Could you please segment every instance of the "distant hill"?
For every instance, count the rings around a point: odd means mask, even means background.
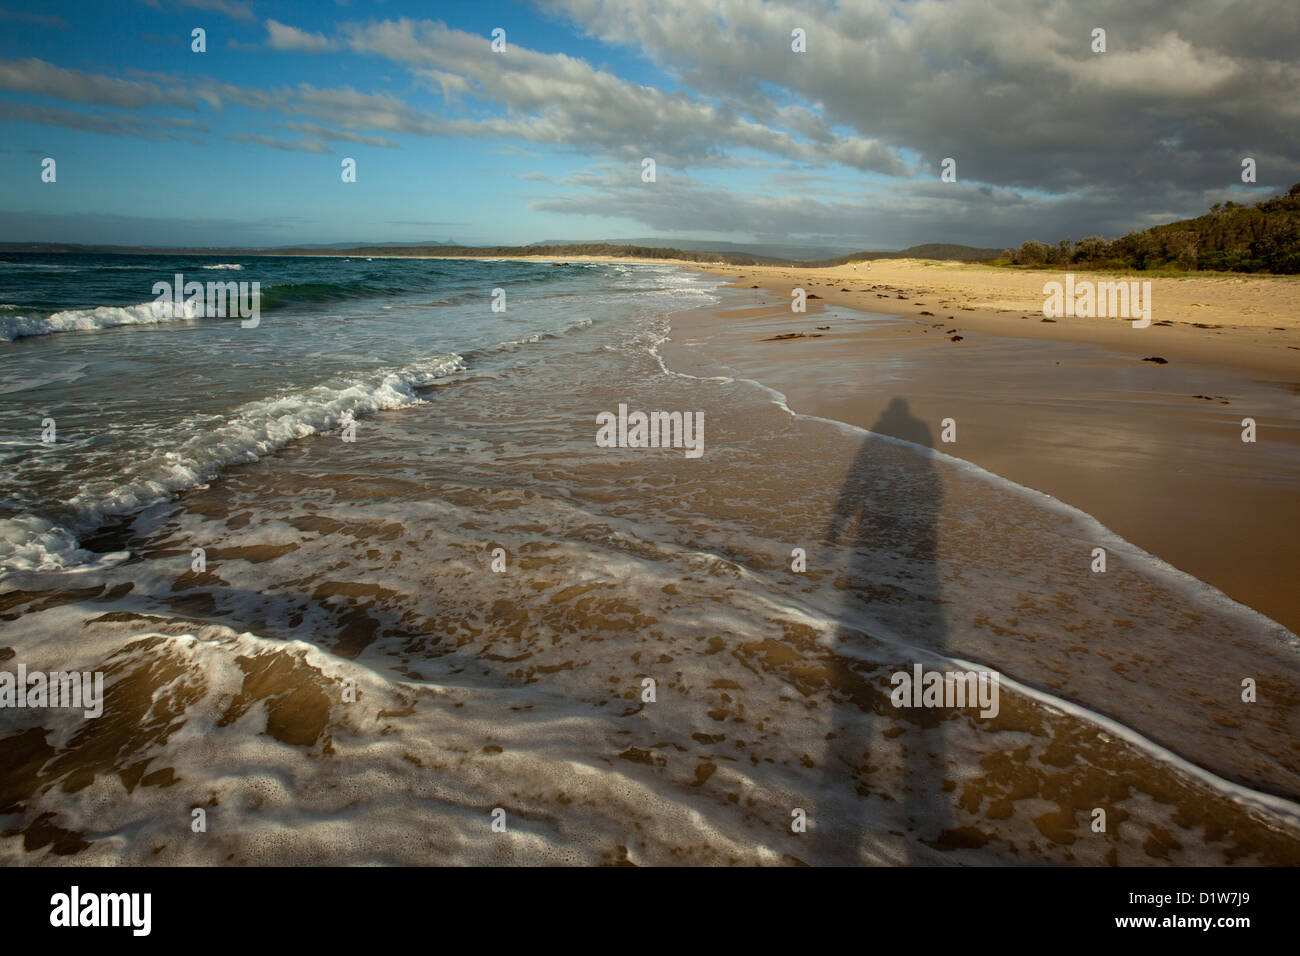
[[[269,250],[258,248],[220,247],[132,246],[39,242],[0,242],[0,253],[65,254],[92,254],[96,253],[130,255],[267,255]]]
[[[1087,269],[1142,270],[1169,268],[1191,271],[1206,270],[1300,274],[1300,184],[1295,185],[1284,195],[1245,206],[1230,201],[1213,205],[1209,214],[1133,232],[1111,241],[1094,236],[1076,242],[1063,238],[1054,247],[1034,240],[1022,244],[1017,250],[1006,250],[1001,257],[1018,266],[1068,266]]]
[[[337,243],[270,248],[117,246],[58,243],[0,243],[0,252],[218,255],[223,256],[302,255],[394,256],[472,258],[529,256],[669,259],[740,266],[831,267],[864,260],[909,258],[1008,264],[1027,267],[1072,267],[1082,269],[1144,270],[1159,268],[1300,274],[1300,183],[1282,196],[1243,206],[1233,202],[1218,203],[1205,215],[1137,231],[1111,241],[1097,236],[1080,240],[1062,239],[1055,245],[1029,240],[1013,251],[942,243],[921,244],[898,251],[863,251],[847,253],[840,247],[649,239],[605,242],[550,242],[516,246],[462,246],[452,242],[351,244]],[[838,256],[817,258],[838,251]]]
[[[982,261],[1006,254],[1001,250],[949,244],[924,244],[900,251],[865,251],[827,259],[813,260],[789,256],[765,255],[743,250],[752,248],[776,251],[826,252],[827,248],[791,246],[787,247],[684,241],[693,248],[605,243],[536,244],[523,246],[461,246],[444,243],[356,245],[341,243],[269,248],[117,246],[56,243],[0,243],[0,253],[127,254],[159,255],[174,254],[242,257],[312,255],[478,258],[533,256],[553,258],[579,257],[671,259],[731,265],[832,266],[868,259],[919,258]]]
[[[536,256],[559,258],[586,256],[613,258],[673,259],[705,263],[719,263],[731,265],[775,264],[779,265],[802,264],[791,260],[749,254],[648,246],[620,245],[601,242],[541,244],[522,246],[408,246],[396,247],[362,246],[330,251],[336,254],[355,256],[371,256],[473,258]],[[267,250],[264,254],[288,255],[311,254],[315,251],[304,246],[273,251]]]
[[[365,243],[364,245],[374,248],[393,248],[418,246],[422,247],[435,246],[446,246],[455,247],[460,245],[453,240],[448,240],[443,242],[435,241],[405,242],[383,242]],[[280,247],[284,248],[315,249],[323,249],[332,250],[353,248],[359,244],[355,242],[336,242],[338,243],[297,245],[293,247]]]
[[[800,263],[789,260],[750,255],[669,248],[614,245],[603,243],[574,243],[558,245],[500,246],[463,246],[438,243],[423,245],[395,244],[357,245],[347,243],[268,248],[226,247],[181,247],[90,245],[84,244],[1,242],[0,253],[167,255],[194,255],[230,257],[331,255],[355,257],[374,256],[416,257],[478,258],[537,256],[556,258],[591,256],[622,258],[679,259],[689,261],[738,265],[772,264],[787,265]]]
[[[956,244],[930,243],[910,247],[900,251],[864,251],[812,263],[808,265],[827,266],[841,265],[865,259],[902,259],[906,258],[978,262],[993,260],[1006,255],[1005,250],[974,247]]]
[[[554,258],[590,256],[668,259],[735,265],[830,266],[868,259],[903,258],[924,258],[966,261],[987,261],[1003,255],[1003,250],[950,244],[924,244],[899,251],[879,252],[859,252],[834,258],[813,261],[745,252],[722,251],[713,244],[699,242],[699,249],[677,247],[621,245],[606,243],[539,244],[526,246],[478,247],[406,247],[400,248],[359,247],[342,250],[351,255],[392,255],[470,257],[501,257],[532,255]],[[299,250],[285,249],[280,254],[296,254]],[[749,248],[725,243],[735,248]]]
[[[291,249],[299,252],[308,250],[321,252],[356,248],[360,245],[355,242],[324,243],[277,247],[230,247],[129,246],[98,244],[44,243],[0,242],[0,252],[146,254],[152,255],[165,254],[219,255],[224,254],[261,255],[275,255]],[[445,241],[366,243],[364,247],[389,249],[406,248],[451,247],[464,248],[451,240]]]
[[[854,251],[854,246],[842,245],[835,246],[767,243],[737,243],[721,241],[647,237],[643,238],[613,238],[601,241],[612,246],[629,246],[653,248],[669,248],[681,250],[724,253],[736,255],[749,255],[782,260],[814,261],[847,254]],[[528,245],[566,245],[577,244],[572,240],[546,240],[540,243],[531,243]]]

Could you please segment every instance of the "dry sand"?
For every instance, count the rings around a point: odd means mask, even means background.
[[[1300,379],[1300,298],[1300,277],[1265,277],[1222,275],[1187,277],[1153,277],[1140,273],[1075,273],[1078,278],[1105,281],[1119,278],[1152,282],[1152,327],[1135,330],[1129,321],[1107,318],[1065,318],[1043,323],[1044,282],[1063,279],[1064,272],[1010,270],[974,264],[909,260],[872,260],[869,272],[865,263],[828,269],[768,267],[708,267],[708,271],[737,278],[736,286],[758,285],[781,295],[788,307],[792,287],[798,286],[832,304],[921,318],[920,311],[932,311],[942,322],[949,314],[967,327],[991,334],[1083,342],[1147,354],[1164,354],[1153,349],[1172,350],[1181,357],[1218,360],[1242,368],[1266,368],[1293,379]]]

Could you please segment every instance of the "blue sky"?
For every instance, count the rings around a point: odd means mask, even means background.
[[[235,104],[218,110],[157,110],[207,125],[203,143],[102,135],[33,123],[6,123],[1,203],[6,211],[103,218],[83,241],[209,243],[233,243],[274,244],[298,242],[440,240],[489,243],[539,240],[554,236],[594,237],[613,230],[637,236],[646,231],[631,221],[596,223],[583,216],[527,215],[526,203],[542,191],[519,173],[562,174],[575,165],[572,151],[456,137],[391,136],[399,149],[335,142],[326,154],[279,150],[228,139],[241,132],[285,139],[283,119]],[[312,33],[326,30],[356,12],[332,3],[258,2],[256,18],[230,17],[217,11],[189,8],[158,9],[124,0],[120,3],[80,2],[47,7],[66,27],[5,18],[0,54],[9,58],[33,57],[94,74],[125,76],[133,70],[268,88],[306,84],[389,93],[417,106],[438,110],[442,97],[379,58],[267,50],[265,20],[279,18]],[[486,52],[492,28],[505,24],[508,40],[609,64],[623,76],[648,78],[654,71],[627,53],[577,35],[524,4],[479,2],[436,4],[438,16],[468,32],[481,34]],[[370,6],[386,18],[423,17],[432,4],[394,1]],[[58,178],[54,188],[43,188],[36,171],[43,156],[56,157]],[[354,185],[341,182],[340,160],[355,157],[359,172]],[[195,26],[207,30],[207,53],[192,53],[190,32]],[[114,223],[114,217],[162,220],[158,223]],[[43,98],[29,94],[10,101],[37,103]],[[67,238],[48,232],[40,240]]]
[[[1263,198],[1299,181],[1295,3],[1263,4],[1228,22],[1213,3],[1190,0],[1138,18],[1125,2],[1042,6],[1013,0],[995,10],[973,0],[787,4],[734,0],[719,5],[672,0],[647,5],[611,0],[558,0],[549,4],[250,0],[129,0],[53,3],[34,11],[0,0],[0,240],[219,245],[438,240],[483,244],[650,236],[894,248],[933,240],[997,246],[1062,236],[1111,235],[1203,210],[1217,200]],[[1258,157],[1259,183],[1242,185],[1236,170],[1243,155]],[[1110,48],[1101,56],[1088,48],[1093,23],[1107,23]],[[958,182],[940,182],[939,163],[957,158]],[[807,53],[790,50],[791,27],[806,30]],[[656,183],[642,183],[640,159],[656,158]],[[340,161],[356,159],[357,182],[341,182]],[[57,182],[39,178],[45,156],[57,160]],[[206,53],[190,51],[194,27],[206,29]],[[491,52],[490,33],[505,28],[507,52]]]

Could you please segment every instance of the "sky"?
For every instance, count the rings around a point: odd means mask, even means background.
[[[0,241],[267,247],[308,243],[449,241],[491,245],[649,237],[892,250],[930,241],[1004,248],[1028,240],[1110,236],[1202,213],[1214,202],[1262,200],[1300,182],[1300,1],[1084,0],[934,0],[784,3],[755,0],[548,0],[544,3],[323,0],[125,0],[29,4],[0,0]],[[1255,161],[1256,182],[1241,181],[1245,158]],[[941,178],[945,158],[954,161],[955,182]],[[54,182],[43,181],[44,160],[54,159]],[[654,160],[654,181],[644,181],[644,160]],[[355,182],[343,181],[348,159],[355,161]],[[492,49],[495,30],[504,30],[504,50]]]

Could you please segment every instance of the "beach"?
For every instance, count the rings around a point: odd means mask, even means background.
[[[1062,280],[1064,272],[999,268],[973,263],[881,258],[832,267],[706,265],[689,260],[617,259],[643,265],[665,264],[716,275],[737,290],[757,290],[747,308],[679,314],[665,355],[692,372],[724,366],[747,374],[787,394],[798,411],[868,428],[892,394],[890,382],[853,374],[854,362],[869,351],[909,357],[909,396],[929,422],[962,412],[961,439],[943,450],[1086,510],[1128,539],[1299,631],[1300,595],[1285,569],[1300,567],[1300,442],[1295,397],[1300,394],[1300,277],[1078,272],[1079,279],[1152,283],[1152,325],[1139,329],[1123,319],[1072,316],[1045,321],[1043,283]],[[836,307],[897,317],[894,324],[849,322],[818,332]],[[1265,437],[1252,446],[1239,441],[1243,418],[1252,417]],[[800,287],[810,296],[805,314],[790,310],[791,291]],[[576,256],[564,262],[610,262],[600,256]],[[806,337],[768,344],[764,339],[793,333]],[[552,256],[522,256],[519,261],[558,263]],[[1062,379],[1060,364],[1077,374]]]
[[[1027,940],[1118,938],[1133,930],[1247,931],[1286,921],[1284,881],[1300,864],[1300,5],[950,1],[794,4],[757,0],[646,5],[597,0],[468,5],[149,0],[1,9],[0,189],[0,866],[14,930],[89,929],[180,944],[230,923],[225,909],[195,906],[232,878],[262,895],[345,893],[417,910],[444,872],[457,886],[591,867],[712,868],[771,895],[763,870],[853,869],[852,890],[904,931],[933,923],[941,899]],[[339,919],[288,919],[265,943],[342,942]],[[556,906],[535,891],[521,921],[537,923]],[[613,879],[597,913],[623,914]]]
[[[1147,480],[1160,471],[1139,461],[1188,444],[1215,481],[1257,504],[1285,494],[1298,471],[1269,437],[1294,414],[1294,395],[1237,371],[1203,371],[1162,344],[1163,367],[1086,343],[1006,336],[837,305],[822,284],[806,316],[789,314],[787,276],[660,263],[513,261],[104,255],[9,262],[0,423],[10,488],[1,518],[0,657],[5,672],[103,674],[102,716],[39,705],[0,711],[0,860],[15,865],[380,864],[1293,864],[1300,859],[1300,652],[1278,589],[1250,599],[1180,563],[1171,549],[1182,510],[1152,522],[1165,539],[1140,541],[1111,502],[1048,486],[1059,454],[1080,472],[1096,455]],[[143,310],[155,279],[201,272],[263,283],[261,324]],[[1217,430],[1249,402],[1261,425],[1247,493]],[[636,415],[693,422],[691,441],[637,441]],[[948,675],[971,695],[937,706],[925,696]],[[1233,403],[1187,397],[1190,418],[1179,421],[1179,392],[1204,389]],[[1152,374],[1201,375],[1154,394]],[[1146,502],[1151,513],[1170,502],[1167,482]],[[57,441],[40,441],[41,419],[57,422]]]
[[[875,260],[871,269],[714,268],[738,290],[751,290],[752,304],[724,315],[702,310],[676,318],[670,355],[685,368],[721,364],[784,392],[798,411],[869,427],[893,394],[904,394],[932,428],[945,416],[959,420],[958,440],[942,450],[1082,508],[1125,537],[1296,630],[1300,627],[1300,598],[1286,569],[1300,567],[1300,442],[1296,400],[1300,382],[1300,279],[1225,276],[1153,279],[1153,325],[1141,330],[1120,319],[1063,318],[1044,323],[1042,285],[1062,274],[910,260]],[[907,372],[901,379],[854,371],[866,356],[896,356]],[[792,313],[789,302],[795,286],[815,295],[806,314]],[[891,315],[892,323],[837,317],[838,308]],[[1250,416],[1259,424],[1256,444],[1241,442],[1242,418]],[[822,337],[763,341],[791,332]]]

